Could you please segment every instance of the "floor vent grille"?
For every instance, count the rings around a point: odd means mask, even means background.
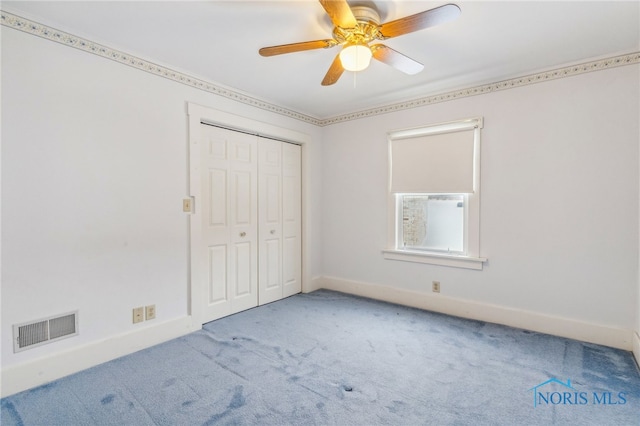
[[[18,352],[38,346],[65,338],[74,336],[78,334],[78,311],[71,313],[16,325],[13,326],[14,340],[14,352]]]

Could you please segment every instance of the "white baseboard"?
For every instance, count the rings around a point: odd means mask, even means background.
[[[640,336],[635,332],[548,315],[437,295],[416,292],[385,286],[330,277],[314,277],[304,289],[305,293],[323,288],[456,316],[505,325],[632,351],[640,366]],[[38,386],[45,384],[57,379],[190,333],[201,328],[200,324],[193,324],[192,317],[184,317],[154,326],[131,332],[46,357],[3,369],[1,373],[1,381],[0,398]]]
[[[337,291],[418,308],[450,315],[504,325],[588,342],[631,351],[636,346],[634,350],[636,359],[640,358],[640,344],[637,333],[633,342],[633,331],[579,321],[566,318],[500,306],[449,297],[439,294],[422,293],[380,285],[341,279],[333,277],[318,277],[313,287]]]
[[[114,359],[164,342],[190,333],[199,329],[200,325],[193,325],[191,317],[183,317],[138,330],[119,335],[115,337],[92,343],[63,352],[3,369],[1,373],[1,383],[0,396],[5,397],[41,385]]]
[[[304,282],[302,288],[302,293],[310,293],[317,290],[321,289],[322,277],[316,276],[311,279]]]
[[[638,332],[634,332],[633,335],[633,353],[637,364],[640,366],[640,336]]]

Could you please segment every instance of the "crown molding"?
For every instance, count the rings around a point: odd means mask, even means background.
[[[325,126],[342,122],[394,112],[457,99],[500,91],[538,83],[582,74],[612,68],[640,63],[640,52],[633,53],[587,62],[548,71],[488,84],[407,101],[350,113],[322,120],[321,125]]]
[[[176,82],[248,105],[322,127],[334,124],[453,100],[510,89],[601,70],[640,63],[640,51],[623,55],[591,61],[497,82],[415,99],[345,114],[324,119],[317,118],[264,101],[234,90],[145,60],[129,54],[47,26],[5,11],[0,11],[1,24],[5,26],[103,57]]]
[[[253,97],[226,87],[221,86],[143,59],[129,54],[47,26],[5,11],[0,11],[1,25],[8,27],[93,54],[182,84],[255,107],[319,126],[321,125],[321,120]]]

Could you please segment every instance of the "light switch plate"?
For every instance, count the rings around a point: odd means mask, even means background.
[[[184,199],[183,200],[183,212],[191,212],[192,210],[192,202],[191,198],[186,198]]]

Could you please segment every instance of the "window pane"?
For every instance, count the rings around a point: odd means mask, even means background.
[[[439,194],[437,195],[402,195],[402,240],[405,248],[414,248],[439,251],[460,253],[464,252],[464,215],[465,195],[459,194]]]

